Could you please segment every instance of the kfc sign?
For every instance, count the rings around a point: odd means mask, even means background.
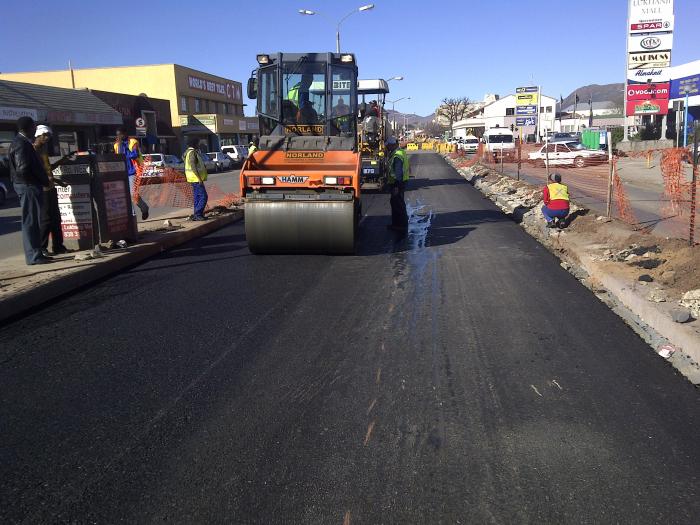
[[[666,83],[634,84],[627,84],[627,101],[639,101],[655,99],[669,99],[670,85],[667,81]]]

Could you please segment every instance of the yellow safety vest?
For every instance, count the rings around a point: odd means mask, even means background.
[[[136,160],[137,163],[142,164],[143,162],[143,157],[140,151],[139,144],[138,140],[134,138],[128,138],[128,149],[133,152],[136,147],[139,152],[139,154]],[[117,140],[113,145],[114,153],[116,154],[120,154],[121,141]]]
[[[399,158],[402,160],[403,168],[403,181],[406,182],[409,180],[410,174],[410,166],[407,153],[404,149],[397,148],[392,155],[389,160],[389,183],[395,183],[396,179],[394,175],[394,162],[395,158]]]
[[[287,99],[293,102],[298,108],[299,102],[299,91],[301,86],[299,82],[296,85],[289,89],[288,93],[287,94]]]
[[[254,145],[251,145],[248,150],[248,154],[249,156],[253,155],[258,148]]]
[[[568,188],[566,185],[558,183],[552,183],[547,185],[549,193],[550,200],[561,200],[570,201],[568,190]]]
[[[188,148],[184,154],[185,172],[187,182],[194,183],[203,182],[207,180],[207,171],[199,152],[193,148]]]

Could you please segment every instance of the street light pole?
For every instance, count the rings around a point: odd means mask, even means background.
[[[393,125],[392,127],[395,131],[396,129],[395,108],[395,104],[400,101],[405,100],[409,100],[412,98],[409,96],[405,97],[403,97],[393,101],[389,101],[392,105],[392,113]]]
[[[355,13],[360,12],[367,11],[372,9],[376,6],[373,4],[367,4],[355,9],[340,19],[336,24],[336,53],[340,53],[340,28],[342,23],[349,17]],[[298,9],[299,14],[309,16],[315,15],[319,15],[324,16],[319,12],[306,9]]]

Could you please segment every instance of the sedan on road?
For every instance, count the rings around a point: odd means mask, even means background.
[[[608,157],[606,153],[600,150],[592,150],[588,149],[582,144],[578,142],[567,142],[565,143],[549,143],[544,145],[537,151],[529,154],[529,161],[536,166],[544,166],[548,162],[550,166],[572,166],[577,168],[581,168],[588,165],[598,164],[606,162]]]
[[[225,171],[231,169],[233,165],[233,160],[226,154],[222,152],[211,152],[206,154],[209,159],[210,160],[215,163],[217,171]]]

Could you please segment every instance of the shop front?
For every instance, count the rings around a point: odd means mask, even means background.
[[[189,138],[194,136],[198,138],[200,143],[200,149],[205,148],[208,152],[219,151],[221,146],[230,145],[247,144],[258,136],[258,124],[257,119],[219,114],[199,114],[195,115],[180,115],[180,128],[186,145]]]

